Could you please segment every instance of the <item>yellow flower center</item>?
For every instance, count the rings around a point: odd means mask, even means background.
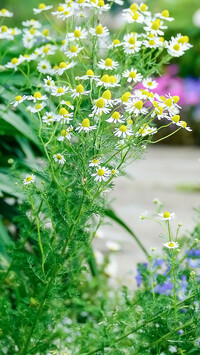
[[[101,35],[103,32],[103,27],[100,25],[96,27],[95,32],[97,35]]]
[[[35,30],[36,29],[32,28],[29,30],[30,34],[34,35],[35,34]]]
[[[86,75],[90,76],[94,76],[94,74],[93,70],[89,69],[88,71],[87,69]]]
[[[188,43],[189,41],[189,37],[187,36],[182,36],[182,37],[178,39],[178,43],[185,44],[183,43]]]
[[[108,57],[105,61],[105,65],[108,67],[111,67],[112,65],[112,60],[109,58]]]
[[[13,27],[12,29],[12,33],[10,34],[15,35],[16,33],[16,31]]]
[[[35,92],[33,96],[35,99],[40,99],[42,96],[40,92]]]
[[[117,78],[114,76],[110,76],[109,78],[109,82],[113,84],[117,82]]]
[[[137,101],[134,105],[136,109],[141,110],[143,106],[143,102],[140,100],[138,101]]]
[[[174,50],[178,51],[180,49],[180,45],[178,43],[174,45],[173,48]]]
[[[159,40],[159,41],[164,43],[165,40],[164,37],[160,37]]]
[[[167,10],[165,10],[161,12],[161,15],[164,17],[168,18],[169,16],[169,11]]]
[[[153,40],[149,40],[149,45],[153,46],[154,44],[155,46],[155,41]]]
[[[65,10],[64,7],[60,6],[57,8],[58,13],[59,12],[63,12]]]
[[[152,29],[157,31],[159,29],[160,25],[160,21],[158,18],[157,20],[153,22],[151,27]]]
[[[1,31],[3,32],[7,32],[8,28],[7,26],[1,26]]]
[[[132,16],[133,20],[137,20],[139,17],[139,13],[135,12],[133,12],[134,14]]]
[[[64,62],[60,62],[59,67],[59,68],[63,69],[67,67],[67,64]]]
[[[116,170],[112,169],[111,172],[111,174],[115,175],[116,174]]]
[[[69,13],[70,12],[66,11],[65,10],[64,15],[68,16],[66,15],[69,15]]]
[[[127,127],[125,125],[121,125],[119,129],[121,132],[126,132],[127,131]]]
[[[115,111],[112,115],[112,118],[116,120],[118,120],[120,116],[119,112]]]
[[[130,44],[134,45],[136,41],[135,37],[130,37],[129,42],[128,40],[129,44]]]
[[[175,115],[172,117],[172,121],[176,123],[178,123],[180,119],[180,115]]]
[[[71,105],[70,101],[65,101],[65,102],[68,106],[72,106]]]
[[[123,94],[121,98],[121,101],[124,102],[128,102],[129,98],[130,98],[131,94],[130,92],[127,92]]]
[[[76,88],[76,92],[79,93],[83,93],[84,92],[84,88],[82,84],[79,84]]]
[[[132,70],[129,74],[129,77],[133,79],[136,77],[136,73],[133,71]]]
[[[56,157],[58,160],[62,160],[62,158],[61,154],[57,154]]]
[[[62,40],[61,42],[62,46],[64,46],[66,42],[66,40]]]
[[[65,116],[69,113],[63,106],[59,111],[59,115],[64,116]]]
[[[54,70],[58,70],[59,68],[59,66],[58,65],[54,65],[53,68]]]
[[[106,74],[101,77],[101,81],[105,83],[109,83],[109,76],[110,75]]]
[[[38,110],[43,107],[42,106],[42,105],[38,103],[38,104],[35,105],[35,109]]]
[[[13,58],[12,60],[11,58],[11,63],[15,65],[16,64],[18,63],[18,59],[17,58]]]
[[[2,10],[1,8],[1,13],[4,14],[8,11],[4,8]]]
[[[174,103],[178,103],[179,99],[180,100],[179,96],[174,96],[172,97],[174,102]]]
[[[165,218],[169,218],[170,217],[170,213],[167,211],[163,213],[163,217]]]
[[[133,120],[132,119],[128,119],[127,123],[128,121],[128,124],[132,125],[133,124]]]
[[[113,40],[113,44],[114,46],[121,43],[120,42],[118,39],[114,39],[116,40]]]
[[[99,108],[103,108],[105,105],[104,99],[102,98],[98,99],[96,102],[96,106]]]
[[[23,97],[19,95],[15,97],[15,101],[17,101],[17,102],[21,100],[22,98]]]
[[[52,119],[52,115],[48,115],[47,118],[47,120],[51,120]]]
[[[140,10],[143,12],[145,12],[147,8],[147,5],[146,4],[142,4],[140,7]]]
[[[77,38],[81,37],[81,31],[79,30],[75,30],[74,32],[74,36]]]
[[[29,176],[27,177],[26,178],[26,182],[29,182],[33,180],[34,179],[30,176]]]
[[[133,11],[137,11],[138,7],[137,4],[132,4],[130,7],[131,10]]]
[[[43,3],[40,3],[38,7],[38,9],[45,9],[46,7],[47,6]]]
[[[172,99],[166,99],[164,102],[166,106],[171,107],[172,105]]]
[[[183,128],[186,128],[187,127],[187,123],[185,121],[181,121],[180,123]]]
[[[102,94],[102,98],[109,100],[111,99],[111,94],[110,90],[107,90]]]
[[[105,5],[104,1],[103,0],[99,0],[97,4],[97,6],[102,7]]]
[[[68,134],[67,130],[63,129],[61,132],[61,135],[64,137],[68,135]]]
[[[71,46],[69,50],[73,53],[77,52],[78,48],[75,46]]]
[[[103,176],[105,173],[104,169],[98,169],[97,174],[99,176]]]
[[[48,37],[50,33],[48,29],[44,29],[42,33],[43,33],[43,35],[47,37],[47,35]]]
[[[160,106],[156,108],[155,111],[156,114],[161,115],[163,112],[163,108]]]
[[[90,122],[88,118],[86,118],[82,121],[82,125],[81,123],[82,127],[84,127],[89,128],[90,126]]]
[[[173,248],[174,247],[174,243],[173,242],[169,242],[168,245],[168,246]]]
[[[64,91],[64,89],[60,87],[60,88],[57,89],[57,93],[63,93]]]
[[[47,67],[47,65],[43,64],[42,67],[42,69],[46,69]]]
[[[96,164],[100,161],[97,159],[93,159],[92,162],[94,164]]]
[[[49,49],[46,45],[43,49],[43,53],[47,54],[49,51]]]

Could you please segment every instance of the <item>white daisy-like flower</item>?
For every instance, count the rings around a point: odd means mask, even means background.
[[[144,108],[144,104],[142,100],[138,100],[136,97],[135,99],[133,99],[127,102],[126,105],[125,111],[129,113],[133,113],[137,116],[141,114],[145,114],[144,115],[148,112],[148,110],[145,106]]]
[[[170,249],[174,249],[179,248],[179,243],[177,242],[170,241],[168,242],[163,244],[164,246]]]
[[[118,104],[122,104],[126,105],[130,102],[131,96],[132,96],[130,92],[125,92],[121,97],[115,100],[115,103]]]
[[[177,115],[179,112],[181,107],[177,104],[177,102],[173,100],[173,98],[169,96],[167,99],[163,98],[163,101],[161,98],[163,105],[164,109],[167,110],[171,117],[172,116]]]
[[[120,86],[120,75],[116,74],[116,75],[109,76],[108,74],[104,74],[99,80],[99,77],[96,81],[96,85],[99,86],[104,86],[106,88],[115,87]]]
[[[145,19],[142,13],[136,11],[132,11],[131,10],[122,12],[122,16],[125,18],[128,23],[142,23],[146,20]]]
[[[21,103],[28,99],[29,97],[25,95],[21,96],[22,95],[18,95],[14,98],[16,99],[12,102],[10,103],[15,107],[16,107]]]
[[[80,77],[78,76],[75,77],[75,80],[96,80],[100,77],[99,76],[95,76],[93,70],[90,69],[86,71],[86,74]]]
[[[14,40],[12,39],[14,39],[14,35],[12,33],[12,29],[9,28],[5,25],[4,25],[0,27],[0,39]]]
[[[145,88],[152,89],[152,90],[156,88],[158,85],[157,81],[155,80],[153,80],[149,77],[145,79],[143,79],[142,83]]]
[[[90,160],[89,166],[92,167],[98,167],[101,163],[101,159],[93,158],[95,159]]]
[[[159,213],[158,216],[160,220],[162,220],[167,221],[172,220],[176,218],[175,213],[171,213],[167,211],[163,212],[165,213]]]
[[[89,31],[92,35],[98,37],[98,38],[102,38],[107,36],[109,35],[109,31],[107,27],[103,27],[100,23],[96,28],[90,28]]]
[[[184,121],[179,121],[177,124],[177,126],[179,126],[187,130],[187,131],[191,131],[193,130],[189,127],[188,127],[186,122]]]
[[[78,45],[74,45],[70,47],[69,47],[67,51],[65,51],[65,55],[70,58],[77,57],[77,56],[84,48],[85,47],[81,47]]]
[[[177,41],[177,43],[181,44],[184,50],[185,51],[191,48],[192,46],[189,42],[189,38],[186,34],[186,36],[183,36],[183,35],[179,33],[176,37],[177,38],[172,37],[171,40],[173,39]]]
[[[141,213],[139,217],[139,220],[142,221],[146,218],[147,218],[148,212],[149,211],[145,211]]]
[[[29,54],[21,55],[20,54],[19,60],[22,62],[20,63],[29,62],[27,63],[31,62],[31,61],[36,59],[36,56],[34,54],[35,53],[28,55]]]
[[[57,47],[56,45],[47,44],[41,47],[36,49],[36,50],[43,59],[46,56],[50,55],[54,55],[56,53]]]
[[[36,176],[32,174],[31,175],[27,175],[25,179],[23,180],[23,184],[26,185],[30,184],[34,182],[35,182],[36,178]]]
[[[41,28],[42,26],[42,25],[38,20],[32,19],[31,20],[27,20],[22,22],[22,24],[25,28],[26,27]]]
[[[58,97],[61,96],[65,95],[69,90],[69,88],[65,86],[61,87],[59,87],[53,86],[51,91],[51,95],[54,96]]]
[[[138,38],[138,34],[132,33],[129,34],[124,36],[123,40],[123,44],[124,52],[128,54],[133,54],[137,52],[139,52],[140,49],[142,44],[142,41],[139,41]]]
[[[93,180],[101,182],[104,181],[104,182],[108,180],[111,174],[110,170],[109,169],[105,167],[101,167],[99,166],[96,171],[96,172],[91,175],[92,176],[93,176],[96,178]]]
[[[73,115],[73,113],[69,113],[64,107],[61,107],[59,111],[58,118],[56,119],[62,123],[65,123],[69,124],[72,119]]]
[[[82,84],[80,84],[74,89],[70,89],[71,93],[71,97],[75,99],[75,98],[80,97],[83,95],[88,95],[90,92],[90,90],[88,91],[85,90]]]
[[[50,62],[47,61],[47,60],[43,60],[39,62],[37,66],[37,69],[40,73],[45,74],[50,74],[50,76],[52,72],[52,68]]]
[[[75,66],[76,64],[77,63],[73,61],[71,62],[62,62],[59,64],[59,68],[56,72],[56,74],[61,75],[67,70]]]
[[[14,69],[16,72],[18,65],[22,64],[21,63],[21,59],[20,61],[19,58],[13,57],[15,58],[12,58],[10,62],[8,62],[5,66],[5,68],[12,69]]]
[[[116,48],[122,46],[122,41],[121,43],[119,39],[115,39],[111,42],[113,43],[109,46],[109,50],[110,49]]]
[[[114,135],[118,137],[126,138],[128,136],[134,135],[133,134],[132,130],[128,129],[127,126],[123,125],[122,124],[119,128],[115,128]]]
[[[53,7],[52,5],[48,5],[48,6],[43,3],[40,3],[38,7],[39,8],[33,8],[33,10],[34,14],[38,14],[42,12],[47,11],[53,8]]]
[[[70,129],[70,126],[69,129],[62,129],[60,133],[60,135],[57,139],[58,141],[62,141],[63,142],[66,138],[69,142],[70,141],[72,136],[71,135],[70,131],[74,130],[73,129],[72,125]]]
[[[149,125],[145,125],[143,126],[137,131],[136,136],[136,137],[140,136],[144,137],[148,135],[152,135],[156,133],[157,133],[157,128],[153,127],[150,127]]]
[[[102,113],[108,114],[110,112],[110,108],[108,106],[105,99],[101,98],[100,98],[96,100],[95,101],[94,105],[92,109],[92,113],[91,116],[96,115],[98,116],[104,114]]]
[[[23,46],[28,49],[31,49],[35,44],[37,40],[37,38],[30,34],[28,30],[27,32],[24,32],[22,38]]]
[[[109,250],[113,252],[120,251],[121,249],[121,247],[119,243],[112,241],[107,241],[106,244],[106,246]]]
[[[95,130],[97,126],[96,125],[92,126],[90,124],[90,120],[87,118],[85,118],[79,125],[76,129],[76,132],[77,130],[79,134],[82,130],[83,131],[87,133],[91,131],[91,130]]]
[[[170,22],[174,20],[174,18],[169,16],[169,12],[168,10],[164,10],[160,13],[156,13],[155,16],[157,18],[159,18]]]
[[[118,5],[122,6],[124,3],[124,1],[122,0],[108,0],[109,2],[113,2],[117,4]]]
[[[44,83],[45,83],[43,86],[45,90],[45,91],[50,92],[51,92],[52,88],[55,87],[55,83],[53,79],[49,76],[46,76],[48,77],[44,79]]]
[[[68,5],[62,4],[62,6],[59,6],[57,9],[57,11],[52,12],[53,15],[60,19],[64,20],[64,21],[74,15],[75,11],[77,16],[77,9],[75,10],[75,7],[74,9],[71,7],[66,6]]]
[[[16,36],[22,33],[22,32],[19,28],[15,27],[11,29],[12,33],[11,31],[11,35]]]
[[[67,38],[68,37],[70,41],[79,41],[81,39],[85,39],[87,37],[88,33],[88,31],[84,29],[80,29],[82,28],[80,26],[76,26],[74,32],[70,33],[67,34]]]
[[[46,103],[44,102],[40,102],[42,103],[38,103],[34,106],[28,106],[27,109],[29,111],[32,113],[36,113],[42,111],[46,105]]]
[[[169,54],[173,57],[178,57],[182,56],[185,52],[185,50],[183,46],[181,44],[174,40],[171,41],[170,40],[166,47]]]
[[[94,256],[97,264],[100,265],[102,265],[104,261],[104,257],[103,253],[97,250],[94,251]]]
[[[153,111],[151,115],[151,117],[155,117],[156,116],[158,120],[165,118],[168,119],[170,118],[168,114],[168,112],[165,112],[162,106],[157,105]]]
[[[111,171],[111,175],[116,176],[120,173],[119,172],[116,168],[112,168]]]
[[[93,2],[91,2],[91,5],[93,5],[93,7],[97,8],[99,13],[100,14],[105,11],[109,11],[110,9],[110,8],[109,4],[105,4],[104,0],[100,0],[96,2],[96,4]]]
[[[151,38],[149,40],[149,38],[144,40],[143,43],[143,44],[145,47],[146,48],[155,48],[153,49],[160,47],[161,45],[161,43],[159,37],[155,37]]]
[[[164,35],[163,29],[165,29],[168,27],[163,25],[163,21],[158,18],[154,21],[150,18],[148,19],[146,19],[146,25],[148,25],[144,27],[144,29],[147,33],[151,33],[155,35],[162,36]]]
[[[116,69],[118,67],[119,63],[115,61],[114,61],[110,58],[108,58],[104,60],[102,59],[99,61],[98,66],[101,69],[109,70],[113,69]]]
[[[35,103],[38,101],[43,101],[47,100],[47,96],[45,95],[43,95],[39,92],[35,92],[34,95],[29,96],[29,100],[33,101]]]
[[[66,161],[63,155],[59,153],[55,154],[53,156],[54,161],[59,164],[62,165],[64,165]]]
[[[72,105],[70,101],[68,101],[62,100],[61,103],[61,105],[66,105],[67,106],[72,110],[74,110],[74,106]]]
[[[127,78],[127,82],[134,82],[136,83],[141,81],[143,77],[142,76],[140,73],[137,73],[137,69],[132,68],[129,70],[125,70],[122,75],[123,75],[123,77]]]
[[[49,125],[54,122],[58,120],[58,115],[57,115],[53,112],[47,112],[43,115],[45,116],[42,116],[42,121],[48,125]]]
[[[124,119],[122,115],[117,111],[113,112],[112,114],[106,121],[110,123],[124,123]]]
[[[13,17],[13,13],[4,8],[3,7],[0,11],[0,17]]]

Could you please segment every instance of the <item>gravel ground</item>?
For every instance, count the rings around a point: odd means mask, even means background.
[[[147,210],[150,214],[156,210],[152,202],[156,197],[165,204],[164,210],[176,213],[177,218],[173,222],[175,228],[178,222],[183,222],[182,231],[185,232],[191,230],[195,224],[196,215],[194,208],[200,206],[200,193],[194,189],[180,189],[179,186],[187,186],[200,187],[200,163],[198,160],[200,157],[200,149],[192,147],[174,147],[159,146],[150,148],[145,153],[143,159],[136,162],[127,168],[128,177],[118,177],[114,191],[110,193],[110,197],[113,198],[112,207],[119,217],[124,220],[127,224],[137,235],[148,250],[153,246],[157,247],[157,252],[162,246],[163,240],[159,235],[162,231],[161,227],[154,222],[145,220],[141,222],[139,220],[140,213]],[[105,245],[106,241],[117,241],[121,246],[121,250],[112,254],[112,270],[116,273],[118,281],[131,287],[135,287],[136,262],[145,261],[145,257],[143,253],[129,234],[114,222],[112,226],[107,223],[101,227],[102,239],[96,238],[94,243],[95,249],[104,253],[108,250]]]

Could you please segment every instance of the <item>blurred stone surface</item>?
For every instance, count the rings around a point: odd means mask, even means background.
[[[192,147],[173,147],[159,146],[152,147],[145,152],[142,160],[138,160],[127,168],[128,177],[118,177],[114,191],[110,192],[110,197],[113,198],[112,206],[117,215],[135,232],[147,249],[149,251],[152,246],[156,247],[158,253],[165,239],[158,235],[163,232],[161,226],[153,221],[146,220],[139,222],[139,215],[143,212],[147,210],[149,214],[154,213],[155,207],[152,201],[157,198],[165,204],[163,211],[175,212],[177,217],[173,222],[175,229],[178,222],[183,222],[182,232],[186,232],[194,228],[196,215],[194,208],[200,206],[200,193],[194,189],[184,190],[177,189],[180,185],[200,187],[200,163],[198,160],[200,157],[200,149]],[[105,253],[107,249],[105,244],[107,240],[112,241],[117,241],[121,246],[121,251],[113,253],[113,257],[117,262],[117,275],[118,281],[131,287],[136,287],[135,279],[137,262],[145,261],[145,256],[136,243],[128,233],[116,223],[109,225],[110,221],[99,228],[103,235],[102,239],[95,239],[94,243],[95,249],[99,250]]]

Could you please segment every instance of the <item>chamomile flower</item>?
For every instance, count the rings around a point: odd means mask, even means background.
[[[156,133],[157,133],[157,128],[153,127],[150,127],[149,125],[145,125],[141,127],[136,133],[136,137],[140,136],[144,137],[148,135],[152,135]]]
[[[119,172],[116,168],[112,168],[111,171],[111,175],[116,176],[120,173]]]
[[[146,25],[144,28],[144,29],[147,33],[151,33],[155,35],[162,36],[164,35],[163,29],[165,29],[168,27],[163,25],[163,21],[158,18],[154,21],[150,18],[146,20],[147,27]]]
[[[51,5],[48,6],[43,3],[40,3],[38,7],[39,8],[33,8],[33,10],[34,14],[38,14],[42,12],[47,11],[53,8],[53,6]]]
[[[179,126],[187,130],[187,131],[191,131],[193,130],[189,127],[188,127],[186,122],[184,121],[179,121],[177,124],[177,126]]]
[[[86,118],[82,121],[83,122],[78,125],[80,126],[76,128],[76,132],[77,130],[79,134],[82,130],[83,131],[87,133],[91,131],[91,130],[95,130],[96,129],[96,125],[92,126],[90,124],[90,120],[87,118]]]
[[[149,76],[149,78],[143,79],[142,83],[144,87],[148,89],[152,89],[152,90],[156,88],[158,86],[158,82],[157,84],[156,80],[152,80]]]
[[[0,11],[0,17],[12,17],[13,15],[13,13],[4,8],[3,7]]]
[[[185,50],[183,46],[175,40],[171,40],[171,42],[170,40],[166,47],[169,54],[173,57],[178,57],[182,56],[185,52]]]
[[[161,118],[165,118],[169,119],[168,112],[165,112],[162,106],[159,106],[159,104],[157,104],[151,115],[151,117],[155,117],[156,116],[158,120],[163,119]],[[154,105],[154,102],[153,103]]]
[[[138,23],[142,23],[144,22],[144,18],[143,14],[137,11],[133,11],[129,10],[130,11],[123,12],[122,15],[126,20],[129,23],[134,23],[134,22]]]
[[[168,10],[164,10],[160,13],[156,13],[155,15],[156,19],[157,17],[159,18],[170,22],[174,20],[175,19],[169,16],[169,12]]]
[[[68,58],[73,58],[78,56],[78,55],[84,48],[85,47],[81,47],[78,45],[71,45],[73,46],[69,47],[67,51],[65,51],[66,56],[70,57]]]
[[[25,179],[23,180],[23,184],[26,185],[30,184],[35,182],[36,178],[36,176],[32,174],[31,175],[27,175]]]
[[[48,125],[49,125],[54,122],[58,120],[58,115],[57,115],[53,112],[46,112],[42,117],[42,121]]]
[[[110,49],[115,48],[122,46],[122,41],[121,43],[119,39],[115,39],[111,42],[113,43],[109,46]]]
[[[56,53],[57,47],[57,46],[49,44],[46,44],[46,45],[36,49],[36,50],[43,59],[46,56],[50,55],[54,55]]]
[[[12,58],[10,62],[8,62],[5,66],[5,68],[11,69],[15,69],[13,70],[17,71],[18,64],[19,65],[21,64],[21,60],[18,59],[20,58],[13,57],[15,58]]]
[[[96,171],[96,172],[91,175],[92,176],[96,178],[93,180],[100,182],[104,181],[104,182],[108,180],[111,174],[110,170],[108,168],[99,166]]]
[[[98,11],[100,14],[105,11],[109,11],[110,7],[109,4],[105,4],[104,0],[98,0],[94,6],[95,7],[99,10]]]
[[[26,27],[41,28],[42,26],[40,22],[34,19],[30,19],[32,20],[27,20],[22,22],[22,24],[25,28]]]
[[[168,242],[163,244],[164,246],[170,249],[174,249],[179,248],[179,243],[177,242],[170,241]]]
[[[68,129],[62,129],[60,133],[60,135],[57,139],[58,141],[62,141],[63,142],[66,138],[69,142],[71,140],[71,136],[72,137],[70,132],[70,128]],[[71,131],[73,129],[72,127]]]
[[[134,82],[136,83],[141,81],[143,77],[142,76],[140,73],[137,73],[137,69],[132,68],[129,70],[125,70],[122,75],[123,75],[123,77],[127,78],[127,82]]]
[[[12,34],[12,30],[6,26],[4,25],[2,26],[0,26],[0,39],[2,39],[13,40],[14,38],[14,36]]]
[[[124,118],[123,117],[118,111],[114,111],[112,114],[106,121],[110,123],[122,123],[124,122]]]
[[[101,159],[95,158],[91,160],[90,161],[89,166],[92,167],[98,167],[101,163]]]
[[[55,85],[55,83],[53,79],[49,76],[46,76],[48,77],[44,79],[44,87],[43,85],[44,89],[48,92],[51,92],[52,89]]]
[[[47,61],[47,60],[43,60],[39,62],[37,66],[37,69],[40,73],[45,74],[50,74],[50,76],[52,72],[52,68],[50,62]]]
[[[144,115],[148,112],[147,108],[144,107],[144,104],[142,100],[137,100],[139,99],[135,98],[131,100],[126,104],[126,106],[125,111],[129,113],[132,113],[136,115],[137,116],[141,114],[145,114]]]
[[[62,96],[64,95],[68,92],[69,88],[65,86],[61,87],[59,87],[53,86],[51,91],[51,95],[53,96],[60,97],[58,96]]]
[[[102,59],[99,61],[98,66],[100,69],[104,69],[107,70],[116,69],[118,66],[119,65],[118,62],[112,60],[111,58],[108,58],[104,60]]]
[[[98,37],[96,38],[101,38],[105,37],[109,35],[109,31],[107,27],[103,27],[100,23],[96,28],[90,28],[89,31],[92,35]]]
[[[112,96],[111,91],[107,89],[108,90],[106,90],[102,93],[102,97],[100,97],[104,99],[106,105],[110,105],[112,107],[114,102],[115,102],[112,98]]]
[[[160,213],[159,212],[158,217],[160,220],[167,221],[172,220],[176,218],[175,213],[171,213],[167,211],[163,212],[165,213]]]
[[[121,250],[121,246],[117,243],[112,241],[108,241],[106,242],[106,246],[110,251],[114,252],[119,251]]]
[[[110,108],[108,106],[108,104],[107,104],[105,99],[101,98],[100,98],[96,100],[95,101],[94,105],[92,109],[92,114],[90,116],[96,115],[98,116],[104,114],[102,113],[108,114],[110,112]]]
[[[72,105],[70,101],[68,101],[62,100],[61,103],[61,105],[66,105],[67,106],[72,110],[74,110],[74,106]]]
[[[90,90],[88,91],[85,90],[82,84],[80,84],[74,89],[70,89],[71,93],[71,97],[75,99],[75,98],[80,97],[83,95],[88,95],[90,92]]]
[[[132,95],[131,94],[130,92],[125,92],[121,97],[115,100],[115,103],[118,104],[124,104],[124,105],[128,104],[130,100]]]
[[[134,135],[133,134],[132,130],[128,129],[127,126],[123,125],[119,126],[121,127],[115,129],[114,134],[115,136],[125,138],[128,136]]]
[[[116,87],[120,86],[120,79],[121,79],[119,75],[117,74],[110,76],[108,74],[104,74],[100,79],[98,78],[97,77],[96,84],[98,86],[104,86],[106,88]]]
[[[124,52],[128,54],[133,54],[137,52],[139,52],[140,48],[143,42],[138,40],[138,35],[135,33],[131,33],[129,34],[124,36],[123,40],[123,44]]]
[[[95,76],[93,70],[90,69],[86,71],[86,74],[80,77],[79,76],[75,77],[75,80],[95,80],[99,78],[99,76]]]
[[[71,62],[60,62],[59,67],[59,68],[56,72],[56,74],[61,75],[67,70],[75,66],[77,64],[73,61]]]
[[[30,34],[29,31],[25,31],[27,32],[24,32],[22,38],[23,46],[28,49],[31,49],[35,44],[37,40],[37,38]]]
[[[55,154],[53,156],[54,161],[59,164],[62,165],[64,165],[66,161],[63,155],[59,153]]]
[[[34,106],[28,106],[27,109],[29,111],[32,113],[36,113],[42,111],[46,105],[46,103],[44,102],[40,102],[42,103],[38,103]]]
[[[40,92],[35,92],[31,97],[30,95],[29,100],[31,100],[35,103],[38,101],[43,101],[47,100],[47,96],[46,95],[42,95]]]
[[[147,48],[155,48],[153,49],[160,47],[161,43],[160,42],[159,37],[152,37],[154,38],[149,38],[144,40],[143,43],[143,45]]]
[[[67,34],[67,38],[68,37],[70,41],[79,41],[80,39],[84,39],[86,38],[88,33],[87,30],[83,29],[82,30],[80,26],[76,26],[74,32],[70,33]]]
[[[187,36],[183,36],[182,34],[178,34],[175,39],[179,45],[180,44],[181,44],[185,52],[185,50],[187,50],[193,46],[189,43],[189,37]],[[173,37],[172,38],[173,40]]]
[[[68,123],[66,124],[70,123],[70,120],[72,120],[73,114],[74,113],[68,113],[70,112],[63,107],[61,107],[59,111],[58,118],[56,119],[62,123]]]
[[[23,96],[19,95],[18,95],[14,98],[16,99],[12,102],[10,103],[15,107],[16,107],[21,103],[28,99],[28,96],[24,95]]]

